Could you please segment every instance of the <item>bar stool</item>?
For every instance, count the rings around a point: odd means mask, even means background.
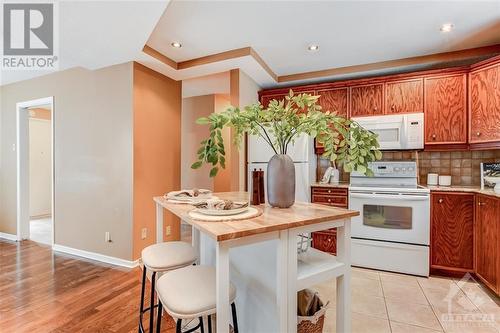
[[[177,318],[176,329],[176,333],[187,333],[192,332],[200,328],[201,333],[204,333],[203,317],[208,315],[208,332],[212,333],[212,327],[211,323],[212,315],[216,314],[216,272],[214,268],[210,266],[190,266],[166,273],[158,279],[157,286],[157,292],[159,301],[158,308],[157,328],[156,332],[159,333],[161,329],[161,317],[162,307],[170,315],[174,318]],[[238,333],[238,328],[236,311],[236,307],[234,302],[236,295],[236,289],[231,282],[229,291],[234,332]],[[199,318],[199,324],[185,332],[181,332],[182,324],[182,320]]]
[[[154,318],[155,308],[159,306],[154,304],[155,289],[155,285],[157,273],[159,274],[195,264],[197,257],[195,249],[188,243],[180,241],[170,241],[151,245],[143,249],[141,255],[141,259],[144,266],[143,270],[142,279],[139,323],[139,333],[145,333],[142,321],[144,313],[150,311],[150,327],[149,332],[153,332]],[[150,306],[144,310],[144,297],[147,274],[147,270],[152,271],[151,282],[151,293]]]

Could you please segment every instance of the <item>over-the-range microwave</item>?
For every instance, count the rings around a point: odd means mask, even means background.
[[[386,115],[362,117],[353,117],[352,120],[355,121],[364,128],[378,134],[378,142],[379,140],[381,150],[424,149],[424,113],[412,113],[410,114]]]

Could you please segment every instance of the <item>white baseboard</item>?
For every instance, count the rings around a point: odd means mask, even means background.
[[[123,267],[129,268],[133,268],[138,266],[139,262],[138,260],[132,261],[109,256],[97,253],[87,251],[73,248],[61,245],[55,244],[51,247],[55,251],[77,256],[93,260],[110,264]]]
[[[1,238],[12,241],[17,241],[18,239],[17,240],[17,235],[6,233],[0,232],[0,238]]]

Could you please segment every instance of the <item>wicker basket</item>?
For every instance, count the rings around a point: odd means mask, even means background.
[[[329,303],[327,303],[319,310],[312,316],[298,316],[298,320],[297,333],[319,333],[323,332],[324,321],[325,317],[326,310]]]

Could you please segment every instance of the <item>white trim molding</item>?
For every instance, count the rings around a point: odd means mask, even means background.
[[[5,239],[11,241],[18,241],[18,239],[17,235],[6,233],[0,232],[0,239]]]
[[[54,251],[72,255],[81,257],[101,262],[123,267],[130,268],[136,268],[139,264],[139,260],[132,261],[114,257],[88,251],[73,248],[61,245],[55,244],[51,247]]]

